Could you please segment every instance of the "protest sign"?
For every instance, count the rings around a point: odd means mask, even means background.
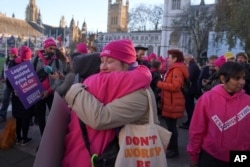
[[[44,90],[36,74],[32,65],[29,61],[25,61],[25,62],[19,64],[5,71],[6,75],[12,86],[15,91],[16,91],[19,98],[25,108],[27,109],[36,103],[41,98],[41,94]]]

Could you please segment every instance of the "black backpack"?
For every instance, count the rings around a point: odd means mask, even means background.
[[[184,78],[184,83],[182,89],[182,91],[184,95],[188,94],[189,91],[191,87],[191,82],[189,80],[185,79]]]

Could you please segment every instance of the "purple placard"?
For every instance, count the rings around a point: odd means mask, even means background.
[[[40,97],[41,94],[44,90],[38,77],[30,61],[26,61],[13,67],[5,71],[8,79],[10,82],[12,86],[16,91],[18,95],[20,100],[25,108],[27,109],[33,105],[38,101],[40,100],[41,96]]]

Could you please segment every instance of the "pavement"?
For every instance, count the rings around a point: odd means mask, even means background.
[[[34,126],[30,126],[29,135],[32,139],[32,142],[24,146],[18,146],[16,145],[11,148],[7,150],[1,150],[0,148],[0,167],[32,167],[35,159],[36,153],[36,149],[39,144],[41,137],[38,126],[36,125],[32,125]],[[186,130],[178,128],[179,138],[179,150],[180,154],[179,157],[168,159],[168,167],[189,167],[189,158],[186,152],[186,148],[188,141],[188,130]],[[5,123],[0,123],[0,132],[4,126]],[[11,105],[8,110],[8,116],[12,115],[11,114]],[[185,121],[182,119],[178,120],[178,124]],[[165,126],[165,123],[161,125]]]

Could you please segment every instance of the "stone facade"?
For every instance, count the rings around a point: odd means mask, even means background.
[[[19,47],[22,45],[27,45],[33,49],[38,48],[36,47],[41,47],[42,43],[45,38],[50,37],[56,39],[63,38],[62,45],[67,47],[73,50],[75,46],[78,42],[84,42],[92,44],[94,41],[88,41],[88,37],[87,26],[86,22],[84,21],[81,27],[79,26],[79,22],[75,22],[74,18],[71,19],[70,25],[71,26],[67,27],[65,18],[66,17],[62,16],[59,22],[59,26],[57,27],[48,25],[43,23],[41,18],[41,14],[35,0],[29,0],[29,3],[26,8],[25,15],[26,13],[25,20],[17,19],[13,17],[8,17],[5,15],[0,13],[0,38],[2,37],[0,45],[0,52],[4,52],[2,51],[7,49],[5,48],[13,47]],[[9,41],[15,41],[13,42],[6,42]],[[7,43],[7,47],[6,46]]]
[[[112,0],[109,0],[108,5],[108,17],[107,28],[107,32],[127,32],[128,30],[128,18],[129,2],[130,1],[126,0],[126,5],[123,4],[123,0],[116,0],[116,2],[114,3],[112,3]]]
[[[36,22],[38,19],[38,15],[39,13],[38,8],[36,4],[36,1],[34,0],[30,0],[29,3],[26,8],[26,19],[24,20],[29,21],[31,21]]]
[[[161,31],[144,31],[140,32],[132,32],[128,33],[124,32],[110,33],[98,33],[97,36],[97,41],[96,45],[98,49],[98,50],[102,50],[103,47],[108,43],[113,40],[125,39],[129,39],[133,41],[135,46],[137,45],[141,45],[149,48],[148,52],[147,50],[147,55],[151,54],[152,52],[158,55],[160,55],[160,51],[161,35]]]

